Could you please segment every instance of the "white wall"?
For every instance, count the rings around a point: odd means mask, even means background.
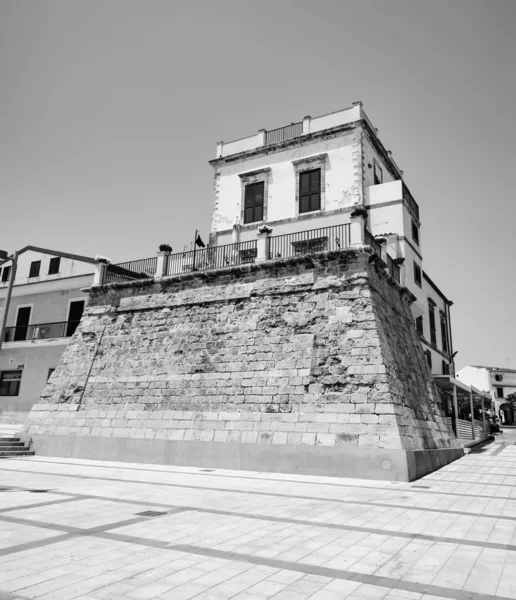
[[[236,164],[224,165],[217,168],[216,181],[216,198],[212,222],[212,233],[230,229],[241,220],[242,184],[239,174],[270,168],[268,192],[268,212],[267,223],[296,218],[296,172],[292,162],[324,153],[328,154],[325,175],[325,212],[354,205],[359,200],[353,164],[353,133],[340,137],[322,141],[301,147],[292,148],[285,151],[241,161]]]

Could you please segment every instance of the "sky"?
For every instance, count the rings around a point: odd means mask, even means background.
[[[234,139],[346,107],[359,100],[404,174],[404,179],[421,209],[424,269],[451,300],[453,340],[458,368],[470,363],[516,368],[515,186],[510,176],[516,169],[515,143],[516,124],[516,1],[512,0],[285,0],[32,0],[0,0],[0,248],[11,252],[28,244],[90,256],[105,255],[115,262],[154,256],[159,244],[170,243],[177,252],[193,239],[196,228],[208,238],[212,203],[213,168],[207,162],[215,157],[216,141]]]

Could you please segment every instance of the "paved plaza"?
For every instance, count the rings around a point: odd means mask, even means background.
[[[516,445],[494,443],[413,483],[402,483],[316,477],[34,457],[0,460],[0,598],[85,599],[236,600],[317,600],[360,599],[411,600],[516,598]]]

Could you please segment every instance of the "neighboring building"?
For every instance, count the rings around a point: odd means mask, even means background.
[[[88,297],[81,289],[92,284],[95,259],[27,245],[19,253],[16,274],[0,356],[0,420],[3,413],[16,422],[22,422],[37,400],[75,330],[81,318]],[[0,266],[0,318],[3,312],[7,289],[12,270],[12,261],[8,258]]]
[[[256,241],[257,226],[266,225],[273,229],[274,241],[270,247],[269,258],[275,258],[306,251],[308,247],[315,251],[348,245],[346,225],[350,223],[354,211],[361,208],[367,210],[366,237],[382,256],[394,278],[412,292],[416,298],[411,310],[432,372],[436,375],[454,375],[450,314],[451,303],[424,271],[420,214],[418,206],[402,179],[403,174],[379,139],[378,134],[358,101],[350,108],[315,118],[307,117],[301,122],[271,131],[260,130],[257,134],[232,142],[217,144],[217,159],[210,161],[214,169],[214,198],[210,246]],[[306,234],[296,237],[296,233],[313,230],[308,241]]]
[[[510,395],[516,393],[516,370],[499,367],[493,367],[477,365],[469,365],[464,367],[457,372],[457,377],[462,382],[476,387],[489,393],[495,406],[497,415],[501,418],[502,424],[512,425],[516,422],[514,411],[512,405],[506,402],[506,398]]]

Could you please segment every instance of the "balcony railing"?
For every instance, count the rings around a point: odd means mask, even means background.
[[[26,341],[69,337],[73,335],[80,321],[66,321],[62,322],[44,323],[39,324],[11,327],[6,328],[4,334],[4,342],[9,342]]]
[[[299,122],[297,123],[293,123],[290,125],[272,130],[266,132],[266,137],[265,144],[267,145],[284,141],[298,137],[303,134],[303,122]]]
[[[257,240],[252,240],[233,244],[204,248],[193,251],[187,251],[180,253],[169,255],[168,262],[167,275],[171,275],[185,273],[195,271],[203,271],[255,262],[257,254]]]
[[[116,283],[134,280],[139,280],[154,277],[157,266],[157,257],[152,257],[150,258],[110,265],[106,267],[103,284]]]
[[[322,228],[270,237],[269,242],[270,243],[268,255],[270,259],[285,258],[304,255],[327,250],[337,250],[349,247],[350,243],[350,224],[341,225]]]
[[[410,211],[419,221],[419,206],[413,198],[410,192],[404,183],[403,184],[402,191],[404,200],[407,204]]]

